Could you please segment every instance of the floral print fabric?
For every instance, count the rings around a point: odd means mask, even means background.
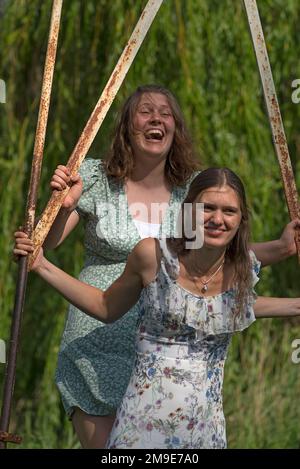
[[[235,290],[230,290],[212,297],[198,297],[175,282],[179,272],[178,258],[169,251],[164,240],[160,240],[162,252],[161,268],[156,279],[145,288],[141,298],[140,325],[137,337],[135,366],[108,443],[108,448],[226,448],[225,424],[222,401],[223,370],[229,344],[233,333],[247,328],[255,319],[253,308],[256,294],[251,292],[248,305],[239,315],[234,314],[235,306]],[[251,252],[253,268],[253,287],[258,280],[259,263]]]

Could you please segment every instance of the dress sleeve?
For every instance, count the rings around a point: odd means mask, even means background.
[[[253,289],[254,287],[257,283],[259,280],[259,275],[261,266],[261,262],[257,259],[255,254],[254,251],[250,250],[249,253],[252,265],[252,285]]]
[[[83,191],[77,205],[76,210],[80,217],[85,217],[89,214],[94,212],[95,205],[94,198],[94,194],[97,190],[96,186],[98,182],[101,184],[104,177],[104,170],[102,161],[97,159],[87,158],[83,162],[79,170],[79,173],[82,179],[83,185]]]
[[[252,266],[252,287],[249,292],[249,298],[246,306],[243,312],[238,315],[235,319],[234,324],[234,331],[242,331],[248,327],[256,320],[253,307],[257,298],[257,295],[254,288],[257,283],[258,283],[259,279],[259,275],[261,263],[256,257],[254,252],[250,250],[249,253]]]

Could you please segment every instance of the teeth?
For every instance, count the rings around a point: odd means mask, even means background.
[[[153,129],[149,131],[144,136],[148,139],[161,140],[163,137],[163,132],[158,129]]]

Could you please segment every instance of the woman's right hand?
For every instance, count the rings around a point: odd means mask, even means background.
[[[26,256],[31,253],[32,253],[34,249],[32,240],[28,238],[28,236],[25,232],[21,231],[14,232],[15,242],[13,251],[14,259],[16,262],[20,256]],[[37,256],[30,270],[36,270],[42,263],[44,258],[43,254],[43,250],[41,247]],[[21,226],[19,229],[22,230]]]
[[[21,231],[23,227],[19,227],[20,232],[19,230],[14,233],[15,243],[13,251],[14,259],[16,261],[18,260],[19,256],[26,256],[32,252],[33,252],[33,244],[32,240],[28,238],[28,236],[25,232]]]
[[[83,186],[81,178],[79,174],[73,175],[75,176],[70,176],[70,172],[68,168],[62,165],[58,165],[51,179],[50,186],[53,191],[60,191],[64,190],[67,186],[71,184],[71,187],[62,204],[62,207],[70,211],[74,210],[77,205],[81,195]]]

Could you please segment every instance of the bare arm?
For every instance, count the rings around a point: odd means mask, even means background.
[[[65,208],[61,208],[47,236],[44,242],[43,246],[46,250],[50,249],[54,249],[61,244],[64,240],[76,226],[78,223],[80,218],[76,211],[72,210],[72,212]]]
[[[70,302],[86,313],[106,323],[112,322],[118,319],[128,311],[138,300],[144,285],[153,279],[157,271],[158,265],[155,250],[155,240],[147,243],[148,239],[139,243],[130,255],[123,273],[105,292],[95,287],[86,284],[74,278],[63,271],[44,258],[41,250],[39,255],[33,266],[33,270],[65,297]]]
[[[251,244],[251,248],[254,252],[256,256],[262,264],[262,266],[270,265],[277,262],[284,260],[288,257],[296,254],[296,250],[295,237],[300,235],[300,219],[296,219],[291,222],[287,224],[280,238],[276,240],[271,241],[262,243],[255,243]]]
[[[71,188],[64,200],[61,208],[45,240],[43,247],[46,249],[53,249],[61,244],[78,223],[79,219],[79,215],[74,210],[82,193],[82,182],[80,176],[78,175],[71,177],[68,169],[64,165],[59,165],[56,169],[50,183],[50,186],[53,191],[60,191],[66,188],[68,184],[71,184]]]
[[[254,311],[256,318],[271,318],[275,317],[279,318],[300,316],[300,298],[282,298],[262,297],[258,297],[254,305]]]

